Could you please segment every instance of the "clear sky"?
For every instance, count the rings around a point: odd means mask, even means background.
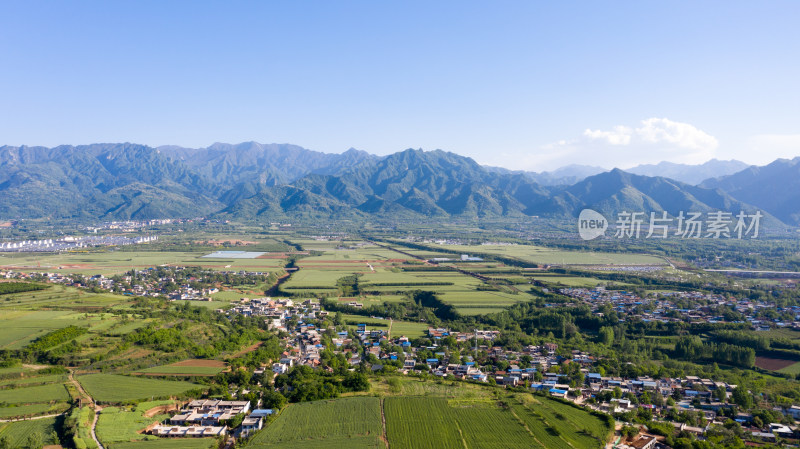
[[[408,148],[442,149],[473,157],[480,163],[537,171],[574,163],[624,167],[661,160],[697,163],[715,157],[763,164],[777,157],[800,157],[800,1],[540,1],[417,1],[256,1],[252,2],[150,1],[4,1],[0,3],[0,144],[54,145],[128,141],[152,145],[207,146],[214,142],[294,143],[318,151],[341,152],[351,147],[382,155]]]

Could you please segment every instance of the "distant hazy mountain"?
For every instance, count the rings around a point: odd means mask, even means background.
[[[800,156],[791,160],[785,159],[779,159],[765,166],[751,166],[737,173],[719,178],[704,181],[700,186],[708,188],[718,188],[733,196],[764,210],[786,223],[800,226]]]
[[[532,179],[538,183],[549,186],[564,185],[573,185],[591,176],[608,171],[608,170],[600,167],[574,164],[573,164],[550,171],[531,174]]]
[[[493,173],[510,174],[522,174],[539,184],[547,186],[565,186],[572,185],[588,177],[609,170],[599,167],[575,164],[571,164],[552,171],[537,172],[521,171],[515,171],[498,167],[486,167],[484,168]]]
[[[362,151],[351,149],[342,154],[331,154],[313,151],[295,145],[285,144],[262,144],[254,142],[246,142],[235,145],[216,143],[206,148],[192,149],[173,146],[163,146],[158,148],[166,156],[181,161],[201,174],[224,186],[231,187],[240,183],[252,183],[264,185],[280,185],[289,183],[308,174],[335,174],[364,162],[376,161],[378,157]]]
[[[745,169],[748,165],[740,161],[734,160],[724,161],[713,159],[699,165],[678,164],[669,162],[661,162],[657,164],[641,165],[624,170],[634,174],[649,176],[659,176],[669,178],[696,186],[706,179],[729,175]]]

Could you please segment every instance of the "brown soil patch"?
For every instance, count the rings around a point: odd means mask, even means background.
[[[217,376],[214,374],[199,374],[195,373],[191,374],[185,373],[163,373],[149,372],[145,373],[139,372],[129,373],[136,376],[163,377],[170,377],[168,376],[177,377],[212,377]]]
[[[146,357],[152,354],[154,351],[146,349],[132,348],[134,349],[129,350],[117,355],[113,356],[108,360],[114,360],[123,359],[130,360],[142,358]]]
[[[793,360],[781,359],[765,357],[757,357],[756,360],[755,365],[760,368],[773,371],[777,371],[797,363],[797,361]]]
[[[255,344],[236,353],[231,356],[234,358],[239,357],[255,350],[262,345],[263,342],[259,342]]]
[[[194,359],[190,359],[170,364],[170,366],[200,367],[226,368],[225,362],[217,360]]]
[[[63,264],[59,265],[60,270],[61,269],[91,269],[95,268],[95,266],[88,264]]]
[[[168,404],[152,408],[144,412],[143,416],[148,418],[160,414],[164,414],[170,412],[175,412],[179,411],[182,405],[182,404],[177,402],[172,404]]]
[[[254,245],[258,242],[240,240],[232,239],[227,239],[225,240],[215,240],[197,241],[193,242],[196,244],[217,245],[222,245],[226,243],[239,246]]]
[[[38,370],[42,369],[47,368],[50,366],[48,365],[28,364],[23,364],[21,365],[25,368],[28,368],[34,370]]]

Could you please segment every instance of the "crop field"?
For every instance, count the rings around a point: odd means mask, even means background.
[[[405,336],[409,338],[414,338],[426,335],[429,327],[428,323],[419,323],[404,321],[393,321],[392,324],[390,337],[393,338],[401,336]]]
[[[6,419],[14,417],[19,417],[60,413],[68,409],[70,405],[65,402],[58,402],[54,404],[46,403],[23,405],[12,407],[4,407],[0,408],[0,419]]]
[[[484,253],[515,258],[537,264],[560,265],[665,265],[666,263],[663,259],[654,256],[638,254],[612,253],[558,250],[544,247],[529,245],[441,245],[442,249],[464,254]]]
[[[49,384],[37,386],[0,390],[0,403],[15,404],[19,404],[40,403],[56,401],[67,401],[70,397],[64,385],[59,383],[53,384]]]
[[[60,383],[67,381],[67,376],[62,374],[55,374],[53,375],[31,376],[27,376],[19,378],[0,380],[0,386],[21,386],[31,384]]]
[[[545,447],[569,449],[574,448],[596,448],[603,447],[607,432],[602,422],[597,418],[585,412],[580,412],[570,406],[550,400],[538,400],[535,404],[528,405],[516,404],[511,405],[511,409],[521,422],[531,430],[537,441],[543,443]]]
[[[177,396],[189,390],[203,388],[203,386],[183,381],[172,381],[107,374],[87,374],[76,378],[92,397],[101,402],[118,403],[142,399],[172,396]]]
[[[283,258],[236,259],[232,258],[202,258],[209,253],[201,248],[196,251],[116,251],[108,250],[92,252],[38,253],[0,253],[0,268],[30,271],[58,271],[66,273],[95,274],[113,275],[125,272],[134,268],[144,268],[167,264],[189,266],[198,266],[221,270],[230,268],[245,269],[251,271],[272,271],[283,266]]]
[[[39,291],[5,295],[0,303],[0,310],[31,310],[43,307],[68,307],[80,310],[89,310],[118,305],[128,300],[121,295],[88,293],[74,288],[61,285],[52,285],[48,289]]]
[[[289,405],[276,420],[271,423],[254,437],[248,448],[297,447],[354,447],[358,448],[383,447],[379,439],[383,432],[381,420],[380,399],[372,397],[340,398],[342,399],[293,404]]]
[[[97,425],[96,432],[99,440],[105,445],[121,442],[138,441],[143,439],[147,436],[138,432],[153,423],[166,419],[171,415],[165,414],[159,414],[149,417],[145,417],[145,412],[155,407],[172,404],[174,401],[162,401],[146,402],[138,404],[131,409],[112,407],[107,407],[102,410]]]
[[[587,413],[545,398],[533,405],[513,404],[504,408],[493,401],[479,400],[465,400],[451,401],[438,397],[407,397],[390,397],[385,400],[385,412],[387,424],[387,435],[390,446],[409,448],[524,448],[528,447],[573,449],[578,448],[601,448],[607,431],[600,420]]]
[[[110,449],[210,449],[218,447],[218,440],[211,438],[189,438],[167,439],[162,439],[133,442],[114,443],[106,447]]]
[[[428,323],[418,323],[406,321],[391,321],[387,319],[382,319],[367,317],[359,315],[343,314],[343,318],[349,328],[355,330],[359,324],[366,324],[369,331],[373,328],[390,332],[390,337],[392,338],[404,335],[410,338],[413,338],[425,335],[429,327]]]
[[[35,434],[39,436],[39,440],[45,445],[58,444],[58,441],[53,441],[52,436],[56,429],[56,418],[46,418],[35,420],[23,421],[8,423],[0,423],[0,438],[7,437],[11,448],[26,448],[29,436]]]
[[[387,436],[390,446],[409,448],[454,449],[463,449],[464,447],[458,427],[452,419],[446,399],[440,398],[400,397],[390,397],[385,400],[384,411],[386,418]]]
[[[62,328],[72,325],[79,325],[81,322],[79,318],[80,314],[76,314],[68,311],[0,311],[0,327],[4,330],[0,335],[0,349],[20,349],[38,337],[53,330]]]
[[[137,372],[144,373],[169,375],[188,376],[196,375],[199,376],[212,376],[217,374],[225,369],[225,363],[220,361],[191,359],[171,364],[144,369]]]
[[[337,288],[336,284],[337,280],[343,277],[352,275],[360,270],[335,269],[335,268],[328,269],[302,268],[294,273],[289,280],[284,284],[283,288],[288,289],[329,289],[334,290]]]

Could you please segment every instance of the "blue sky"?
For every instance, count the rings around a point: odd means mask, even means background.
[[[233,143],[248,141],[292,143],[319,151],[340,152],[352,147],[382,155],[408,148],[443,149],[475,158],[480,163],[537,171],[574,163],[624,167],[660,160],[697,163],[713,157],[764,164],[777,157],[800,157],[800,2],[616,2],[380,2],[188,2],[170,1],[68,2],[0,1],[0,144],[54,145],[130,141],[156,146],[170,144],[201,148],[217,141]]]

